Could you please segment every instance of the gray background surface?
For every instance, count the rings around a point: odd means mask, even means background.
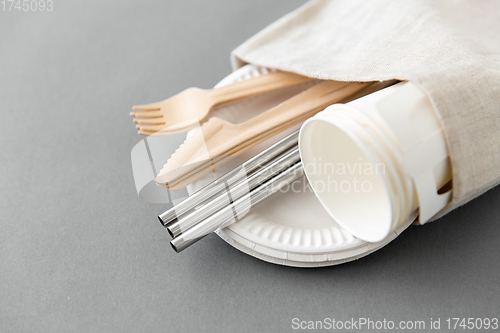
[[[422,227],[412,227],[383,249],[363,259],[339,266],[317,269],[296,269],[269,264],[239,252],[213,234],[182,254],[175,254],[168,245],[169,238],[154,217],[165,209],[163,205],[146,203],[137,198],[131,167],[130,151],[140,139],[128,115],[132,104],[161,100],[190,86],[208,88],[230,72],[229,52],[240,43],[267,25],[303,3],[297,0],[279,1],[71,1],[54,0],[54,12],[0,12],[1,187],[0,246],[0,332],[155,332],[220,331],[224,332],[291,331],[292,318],[319,320],[329,317],[345,320],[362,317],[378,320],[426,320],[451,317],[499,317],[500,291],[498,240],[500,236],[500,188],[496,188],[438,221]],[[178,138],[172,138],[172,148],[179,144]]]

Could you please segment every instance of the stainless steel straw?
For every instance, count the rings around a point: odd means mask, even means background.
[[[248,196],[242,197],[189,229],[171,241],[171,245],[176,252],[182,251],[207,235],[215,231],[219,228],[226,227],[240,218],[238,212],[247,212],[249,209],[291,183],[303,175],[302,162],[298,162],[275,177],[251,191]]]
[[[228,186],[226,191],[221,191],[219,195],[211,199],[209,204],[201,207],[188,214],[186,214],[167,225],[166,228],[172,237],[177,237],[187,230],[206,218],[228,205],[231,201],[235,201],[241,197],[247,194],[252,190],[274,176],[300,161],[299,148],[295,147],[283,154],[270,164],[262,168],[253,174],[247,179],[245,179],[235,185]],[[242,173],[246,174],[243,170]]]
[[[260,153],[246,162],[240,167],[233,170],[209,184],[162,214],[158,216],[160,223],[165,226],[172,222],[182,215],[209,199],[223,190],[229,185],[239,182],[253,172],[278,156],[293,146],[297,145],[298,139],[298,130]]]

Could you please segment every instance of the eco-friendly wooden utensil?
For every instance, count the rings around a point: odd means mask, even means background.
[[[218,118],[212,118],[203,125],[199,131],[185,141],[167,162],[155,180],[158,185],[168,187],[175,190],[183,187],[211,171],[218,165],[227,161],[227,157],[239,155],[246,150],[284,130],[305,120],[331,104],[343,101],[372,83],[353,83],[333,81],[323,81],[273,108],[241,124],[233,124]]]
[[[214,107],[222,105],[239,99],[290,86],[313,80],[313,79],[289,72],[276,71],[221,87],[207,90],[196,88],[190,88],[172,97],[161,102],[145,105],[134,106],[133,109],[138,111],[129,113],[135,117],[134,122],[138,123],[139,134],[148,135],[155,133],[162,135],[174,134],[188,130],[200,124]]]

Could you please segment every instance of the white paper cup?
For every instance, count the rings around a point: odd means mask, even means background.
[[[300,152],[306,175],[318,199],[335,221],[356,237],[369,242],[378,242],[403,225],[414,211],[419,208],[419,221],[424,224],[451,200],[451,191],[439,195],[437,191],[451,180],[451,166],[444,133],[438,117],[428,96],[413,83],[408,82],[395,85],[346,104],[334,104],[306,121],[301,128],[299,139]]]

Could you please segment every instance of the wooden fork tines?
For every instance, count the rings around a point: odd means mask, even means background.
[[[160,131],[158,135],[168,135],[186,131],[200,124],[206,117],[212,108],[243,98],[286,87],[298,84],[312,80],[313,79],[289,72],[275,71],[266,74],[218,88],[207,90],[196,88],[190,88],[172,97],[161,102],[145,105],[134,106],[133,109],[138,111],[131,112],[140,134],[147,135]]]

